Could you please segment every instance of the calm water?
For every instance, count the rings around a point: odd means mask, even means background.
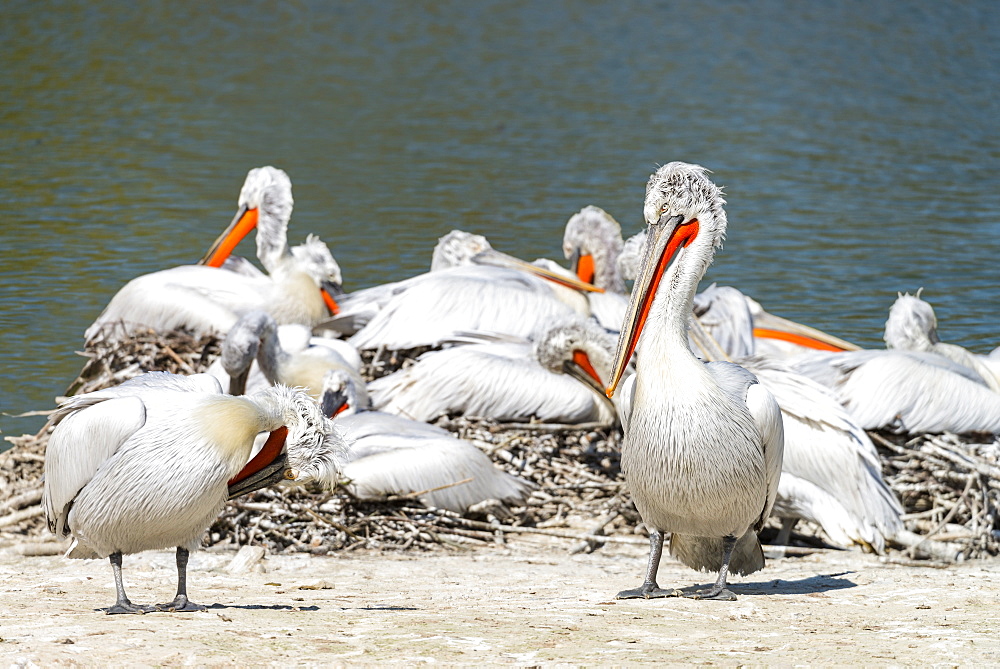
[[[139,274],[194,261],[231,218],[245,172],[269,163],[288,170],[294,185],[293,242],[314,231],[329,243],[342,266],[348,290],[424,271],[435,239],[455,227],[486,234],[496,247],[523,257],[559,257],[563,224],[582,205],[598,204],[616,216],[629,233],[639,230],[645,180],[658,164],[678,159],[709,166],[729,197],[730,238],[706,279],[737,285],[773,311],[869,346],[880,346],[882,325],[897,291],[923,288],[938,313],[942,338],[984,352],[996,345],[997,255],[1000,226],[1000,14],[991,2],[820,3],[638,2],[246,3],[224,9],[189,3],[5,3],[0,30],[0,310],[0,410],[6,414],[50,407],[82,365],[82,332],[122,283]],[[41,420],[1,416],[5,435],[36,429]]]

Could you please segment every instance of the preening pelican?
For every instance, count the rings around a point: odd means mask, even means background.
[[[600,290],[573,277],[539,267],[487,248],[471,255],[473,264],[453,266],[419,275],[386,287],[374,287],[342,298],[340,316],[321,325],[348,334],[354,326],[365,323],[349,340],[358,350],[384,348],[395,350],[437,345],[459,332],[478,331],[496,332],[525,337],[544,324],[587,315],[587,302],[575,292]],[[455,231],[438,244],[461,242],[462,237],[479,248],[488,242],[483,238]],[[562,300],[567,294],[562,287],[571,287],[575,296],[575,308]]]
[[[673,596],[679,592],[661,589],[655,581],[665,532],[671,532],[670,553],[694,569],[718,570],[718,580],[698,598],[734,599],[734,595],[726,588],[729,569],[748,575],[764,567],[763,553],[756,535],[774,504],[781,470],[783,443],[780,410],[772,395],[746,370],[734,364],[722,362],[702,363],[689,349],[687,332],[696,288],[725,233],[726,219],[721,190],[709,180],[703,167],[673,161],[654,172],[647,185],[643,215],[648,225],[643,257],[619,339],[607,393],[612,396],[634,351],[638,348],[632,407],[622,447],[621,466],[634,501],[650,533],[650,555],[645,580],[639,588],[619,592],[618,598]]]
[[[293,204],[290,181],[284,171],[267,167],[251,170],[240,193],[238,216],[213,247],[209,261],[222,263],[222,252],[235,246],[232,241],[256,225],[258,256],[269,273],[233,272],[206,265],[180,266],[137,277],[120,289],[85,334],[86,341],[94,340],[102,331],[115,337],[123,337],[143,328],[163,332],[184,328],[198,335],[214,332],[222,336],[241,315],[255,309],[266,310],[280,323],[300,323],[312,325],[329,316],[336,307],[333,297],[341,292],[341,271],[325,244],[312,234],[305,243],[290,249],[287,244],[287,227]]]
[[[297,329],[306,339],[289,349],[285,348],[275,320],[264,311],[253,311],[241,317],[231,329],[223,342],[220,364],[231,380],[229,392],[235,395],[244,394],[253,361],[257,362],[260,371],[268,383],[302,388],[317,401],[322,397],[324,376],[328,371],[341,370],[353,378],[367,402],[364,383],[359,374],[360,358],[350,345],[342,341],[308,337],[308,330]],[[286,331],[285,341],[291,340]]]
[[[900,294],[890,309],[888,318],[885,325],[884,340],[888,349],[894,349],[932,353],[940,355],[974,371],[995,392],[1000,392],[1000,362],[989,356],[975,354],[960,346],[941,342],[937,332],[937,319],[932,306],[920,297],[921,288],[916,295]]]
[[[342,371],[333,371],[326,374],[322,404],[325,413],[336,416],[335,421],[351,443],[343,472],[345,488],[357,498],[376,499],[391,495],[421,493],[419,498],[426,505],[463,513],[473,506],[489,500],[495,500],[509,504],[523,504],[534,484],[506,473],[494,465],[488,456],[470,442],[455,437],[446,431],[433,425],[378,411],[367,411],[363,399],[358,399],[356,381]]]
[[[331,487],[337,480],[345,446],[337,431],[305,393],[281,387],[271,388],[248,398],[223,395],[216,379],[206,375],[185,377],[155,372],[139,376],[116,387],[71,398],[59,407],[46,453],[43,504],[50,529],[59,536],[71,535],[74,540],[66,556],[72,558],[111,558],[118,599],[107,613],[139,613],[155,610],[193,611],[201,608],[188,600],[185,580],[188,557],[230,496],[255,490],[288,477],[300,481],[315,479]],[[177,546],[178,589],[174,601],[154,608],[132,604],[126,596],[121,577],[122,555]],[[271,433],[262,451],[250,460],[255,437],[264,430]]]
[[[416,420],[429,421],[444,415],[460,415],[504,421],[525,422],[532,420],[562,423],[597,422],[608,426],[616,422],[613,409],[571,379],[550,372],[539,364],[531,341],[501,336],[498,341],[458,345],[422,354],[414,364],[371,382],[368,387],[374,408]]]

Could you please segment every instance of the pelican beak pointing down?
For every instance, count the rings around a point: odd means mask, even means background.
[[[197,264],[220,268],[232,252],[245,236],[257,226],[258,220],[258,208],[249,209],[246,205],[242,205],[230,224],[217,238],[206,253]]]
[[[657,223],[649,225],[640,268],[632,290],[628,311],[620,334],[611,375],[606,392],[608,398],[612,397],[637,345],[661,280],[675,254],[696,238],[700,224],[696,218],[685,222],[681,215],[667,217],[664,213]]]

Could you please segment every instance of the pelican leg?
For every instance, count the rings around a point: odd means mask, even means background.
[[[206,607],[192,603],[188,599],[186,589],[186,572],[189,556],[189,551],[185,548],[181,547],[177,547],[176,554],[176,561],[178,576],[178,585],[176,597],[172,602],[165,604],[157,605],[156,610],[162,611],[177,612],[198,611],[205,610]]]
[[[621,591],[616,595],[616,599],[647,598],[645,599],[681,596],[680,590],[667,590],[660,588],[656,582],[656,576],[663,549],[663,534],[657,530],[650,530],[650,548],[649,559],[645,579],[642,585],[635,589]]]
[[[107,610],[107,614],[142,614],[156,610],[150,606],[136,605],[132,604],[126,595],[123,584],[121,568],[122,564],[122,553],[118,551],[109,556],[113,571],[115,581],[117,596],[117,602]]]
[[[782,527],[775,540],[775,544],[780,545],[790,545],[791,538],[791,534],[798,521],[796,518],[784,518],[780,521],[782,522]]]
[[[694,599],[712,599],[722,601],[734,601],[737,599],[736,595],[726,588],[727,582],[727,577],[732,553],[737,541],[736,537],[730,535],[723,538],[723,562],[716,582],[709,590],[695,592],[690,597]]]

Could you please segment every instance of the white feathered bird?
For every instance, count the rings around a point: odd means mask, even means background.
[[[335,420],[351,443],[343,473],[345,480],[343,487],[360,499],[374,499],[416,493],[425,505],[463,513],[475,505],[494,500],[509,504],[523,504],[534,484],[504,472],[493,464],[489,457],[470,442],[456,438],[446,431],[433,425],[378,411],[368,411],[363,400],[358,398],[355,381],[342,371],[331,371],[326,374],[322,404],[325,414],[336,416]]]
[[[312,234],[305,243],[289,249],[287,242],[287,227],[293,204],[290,181],[283,171],[270,167],[251,169],[240,195],[238,216],[215,243],[205,260],[222,264],[223,252],[235,245],[231,242],[257,226],[258,257],[269,273],[235,272],[208,265],[185,265],[143,275],[132,280],[119,290],[85,334],[87,342],[101,335],[116,338],[128,336],[139,330],[148,329],[162,333],[184,328],[198,335],[213,333],[224,335],[242,314],[257,309],[267,311],[280,323],[300,323],[312,325],[336,312],[335,296],[341,293],[342,273],[326,245]]]
[[[942,342],[937,332],[937,320],[933,307],[921,298],[922,288],[916,295],[900,294],[890,309],[888,318],[885,325],[884,340],[888,349],[934,353],[949,359],[958,364],[973,370],[995,392],[1000,392],[1000,361],[992,357],[973,353],[960,346]]]
[[[324,376],[328,371],[341,370],[350,375],[364,394],[365,386],[359,374],[360,356],[347,342],[319,337],[310,337],[308,329],[298,326],[278,326],[270,315],[262,311],[255,311],[242,316],[234,325],[224,339],[218,365],[213,371],[218,379],[218,367],[230,378],[229,392],[234,395],[246,393],[246,388],[260,387],[260,380],[249,381],[252,372],[255,368],[268,384],[300,387],[318,401],[322,395]]]
[[[282,387],[271,388],[249,397],[224,396],[216,379],[206,375],[187,377],[155,372],[139,376],[116,387],[71,398],[58,408],[47,449],[42,503],[50,529],[59,536],[71,535],[74,540],[66,556],[73,558],[111,558],[118,599],[107,613],[140,613],[152,610],[198,610],[187,598],[186,569],[189,552],[197,547],[206,528],[215,520],[229,498],[288,478],[298,481],[316,480],[328,486],[335,485],[346,446],[339,434],[307,394]],[[174,601],[158,607],[133,605],[126,596],[121,577],[122,555],[173,547],[177,549],[178,589]],[[261,432],[271,432],[262,450],[251,459],[255,438]]]
[[[488,247],[473,254],[457,254],[445,267],[396,283],[364,290],[341,298],[341,314],[320,326],[346,333],[363,324],[348,340],[358,349],[410,349],[422,346],[435,346],[461,332],[478,331],[496,332],[525,337],[544,324],[559,320],[585,317],[589,312],[586,300],[579,292],[600,290],[573,277],[527,263],[492,249],[483,237],[455,231],[438,243],[454,245],[464,240],[474,249]],[[471,255],[470,265],[452,266],[453,262],[463,262],[464,255]]]
[[[781,413],[772,395],[745,369],[727,362],[702,363],[689,349],[687,333],[695,291],[726,231],[726,221],[721,190],[709,180],[703,167],[676,162],[661,167],[648,181],[643,211],[648,231],[642,261],[618,344],[607,391],[612,396],[634,351],[639,348],[631,410],[622,447],[621,468],[634,501],[650,533],[650,559],[642,586],[618,593],[619,598],[671,596],[679,592],[661,589],[655,580],[665,532],[671,532],[670,553],[694,569],[719,571],[715,584],[697,597],[731,599],[736,597],[726,588],[729,569],[748,575],[764,567],[763,554],[757,536],[774,503],[781,471],[783,443]]]
[[[496,341],[458,345],[423,354],[411,365],[369,383],[368,388],[374,408],[420,421],[431,421],[441,416],[458,415],[508,422],[540,421],[571,424],[596,422],[605,425],[612,425],[616,418],[612,407],[569,378],[549,371],[539,364],[533,342],[527,339],[499,336]]]

